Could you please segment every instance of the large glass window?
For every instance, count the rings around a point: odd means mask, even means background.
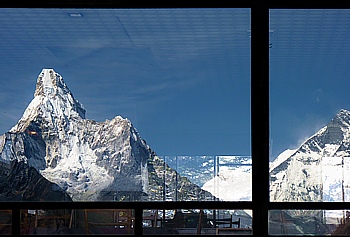
[[[2,43],[0,47],[0,115],[0,202],[178,202],[185,201],[230,202],[252,202],[251,112],[250,100],[251,80],[251,12],[249,8],[178,8],[170,9],[60,8],[1,8],[0,13],[0,36]],[[211,223],[203,223],[203,228],[213,228],[207,233],[237,233],[234,229],[243,226],[250,235],[253,221],[251,206],[222,206],[190,207],[148,208],[161,217],[159,226],[152,227],[172,228],[176,231],[189,234],[188,230],[181,231],[179,225],[165,225],[179,212],[186,217],[195,216],[191,228],[200,225],[199,217]],[[72,228],[85,232],[82,222],[96,224],[96,214],[91,207],[78,211],[70,206],[62,211],[48,208],[27,208],[23,206],[14,213],[21,221],[21,234],[55,233],[73,233]],[[104,226],[109,231],[114,228],[123,234],[139,234],[134,229],[141,210],[130,207],[121,211],[119,206],[111,210],[101,205],[100,214],[104,217],[96,233],[101,234]],[[127,214],[133,222],[120,224],[117,217],[120,213]],[[52,228],[57,221],[61,224],[59,230]],[[237,222],[236,217],[244,221],[237,226]]]
[[[160,196],[150,194],[161,187],[161,172],[167,164],[156,166],[160,161],[156,156],[188,156],[187,168],[205,165],[206,160],[196,161],[195,156],[250,156],[250,9],[58,9],[4,8],[0,13],[2,28],[1,72],[3,97],[1,108],[4,119],[0,128],[3,134],[1,138],[1,158],[3,170],[12,162],[23,160],[29,167],[33,167],[47,180],[55,183],[75,201],[121,200],[126,192],[133,192],[131,200],[164,200]],[[170,166],[171,171],[180,168],[183,176],[193,175],[179,162],[180,167]],[[216,175],[214,169],[208,165],[206,171]],[[19,139],[22,147],[14,142]],[[184,196],[181,200],[187,200],[190,196]],[[197,183],[200,188],[205,183]],[[218,160],[213,158],[209,163]]]
[[[349,202],[349,145],[348,138],[350,111],[349,94],[347,89],[349,73],[350,45],[348,41],[350,10],[316,9],[272,9],[270,13],[270,107],[271,122],[270,159],[270,202]],[[270,212],[270,234],[303,234],[332,235],[347,234],[349,216],[347,210],[328,210],[325,205],[323,210],[318,209],[312,210],[274,210]]]
[[[92,8],[88,5],[76,8],[65,8],[51,0],[47,8],[1,8],[0,13],[0,69],[1,85],[0,114],[1,190],[7,195],[0,195],[0,227],[3,234],[56,234],[187,235],[245,235],[262,236],[349,235],[348,141],[347,64],[349,60],[348,33],[349,11],[340,9],[338,1],[311,4],[294,2],[280,10],[280,3],[229,3],[239,8],[177,8],[131,9],[99,3],[108,8]],[[126,145],[127,149],[110,149],[116,144]],[[105,133],[116,125],[130,130],[118,129]],[[90,157],[100,157],[95,164]],[[118,176],[118,182],[111,178],[111,174]],[[139,158],[132,162],[127,157]],[[72,159],[64,162],[67,155]]]

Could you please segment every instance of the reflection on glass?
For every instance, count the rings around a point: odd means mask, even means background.
[[[228,201],[251,201],[251,184],[252,180],[251,173],[251,156],[160,156],[164,162],[163,172],[164,177],[162,186],[164,186],[163,201],[180,201],[199,200],[203,201],[207,200]]]
[[[349,210],[269,210],[269,235],[317,235],[319,236],[326,235],[338,236],[336,235],[350,235],[350,214]]]
[[[135,233],[135,210],[131,209],[79,209],[69,210],[57,209],[53,210],[21,210],[21,235],[48,235],[52,234],[77,235],[87,235],[91,234],[98,235],[104,235],[108,234],[119,235],[131,235]],[[164,210],[154,209],[143,210],[142,220],[143,232],[146,235],[168,235],[175,234],[180,235],[197,234],[208,235],[223,234],[227,235],[242,234],[252,234],[252,220],[253,216],[251,210],[232,210],[186,209]],[[7,233],[4,228],[1,233]]]
[[[80,209],[76,210],[21,210],[21,234],[27,235],[62,234],[67,235],[72,234],[87,235],[91,234],[98,235],[114,234],[113,235],[123,234],[122,235],[134,234],[134,227],[135,217],[133,209]]]
[[[0,210],[0,235],[10,235],[12,232],[12,211],[10,210]]]
[[[350,10],[323,9],[317,10],[304,9],[300,10],[288,9],[272,9],[270,13],[270,77],[271,135],[270,148],[271,152],[270,175],[270,200],[282,202],[344,202],[350,200],[349,182],[350,156],[349,134],[350,128],[350,97],[347,89],[350,75],[348,68],[350,45],[348,39]]]
[[[55,195],[55,201],[113,201],[214,200],[213,195],[190,182],[186,175],[179,176],[158,158],[155,154],[237,154],[250,155],[250,47],[250,8],[164,9],[106,9],[80,8],[76,9],[58,8],[43,9],[39,8],[1,8],[0,13],[0,33],[2,37],[0,64],[0,93],[2,97],[0,104],[0,178],[6,182],[0,182],[0,189],[5,195],[15,190],[23,190],[11,196],[7,195],[3,201],[52,201]],[[166,171],[169,187],[163,188],[163,175]],[[9,182],[17,185],[8,190],[1,185]],[[176,180],[176,184],[185,185],[182,190],[171,183]],[[36,178],[40,179],[39,188],[45,188],[45,193],[37,187]],[[22,182],[13,182],[18,179]]]
[[[143,217],[143,233],[146,235],[194,235],[198,234],[205,235],[211,235],[222,234],[226,235],[245,234],[252,235],[252,214],[251,210],[209,210],[193,209],[191,210],[183,209],[177,210],[144,210]]]

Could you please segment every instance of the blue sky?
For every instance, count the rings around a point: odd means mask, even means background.
[[[16,123],[33,97],[36,79],[42,68],[52,68],[63,76],[66,83],[75,96],[87,110],[86,117],[98,121],[103,121],[119,115],[130,119],[141,135],[158,155],[250,155],[250,40],[248,32],[250,25],[250,11],[246,9],[235,10],[229,9],[203,9],[121,10],[103,9],[99,10],[83,9],[0,9],[0,35],[2,43],[0,47],[0,111],[1,115],[0,130],[3,134]],[[71,17],[69,13],[79,13],[82,17]]]
[[[271,156],[275,155],[287,148],[297,148],[303,141],[328,124],[340,109],[350,110],[350,95],[348,87],[350,76],[350,44],[349,40],[350,26],[350,10],[327,10],[270,10],[270,41],[272,45],[270,52],[270,104]]]
[[[83,104],[87,111],[86,118],[98,121],[103,121],[119,115],[130,119],[142,136],[158,155],[251,155],[250,128],[250,9],[136,9],[132,10],[104,9],[0,9],[0,89],[0,134],[5,133],[16,123],[33,97],[36,79],[42,68],[52,68],[62,76],[76,98]],[[347,84],[350,75],[349,12],[333,10],[272,10],[270,20],[270,40],[272,44],[270,51],[271,157],[275,157],[285,149],[294,148],[302,141],[327,124],[341,108],[350,109],[350,101]],[[82,17],[72,17],[69,13],[79,13]]]

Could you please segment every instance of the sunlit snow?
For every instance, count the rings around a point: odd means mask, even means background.
[[[210,192],[215,196],[224,201],[252,201],[252,184],[251,161],[252,163],[251,157],[247,156],[246,157],[238,156],[216,156],[217,164],[217,168],[218,172],[217,175],[205,183],[202,188]]]
[[[295,152],[297,151],[294,149],[288,149],[286,150],[279,155],[273,162],[270,162],[270,170],[274,169],[276,167],[282,163],[287,159]]]

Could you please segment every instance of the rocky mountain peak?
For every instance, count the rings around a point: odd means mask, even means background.
[[[57,95],[57,93],[63,94],[67,93],[71,93],[70,92],[66,85],[63,81],[62,77],[52,69],[43,69],[39,75],[37,80],[35,94],[34,92],[34,96],[42,96],[53,97]]]
[[[19,122],[9,131],[12,132],[24,132],[33,121],[40,120],[44,120],[51,124],[55,124],[57,120],[61,124],[68,124],[68,120],[72,119],[77,120],[85,118],[85,110],[82,104],[76,100],[64,81],[61,75],[57,73],[52,69],[43,69],[37,79],[36,88],[33,99],[28,106]]]
[[[350,112],[342,108],[327,125],[311,136],[289,155],[284,157],[282,161],[276,161],[272,162],[270,172],[270,195],[272,201],[324,201],[326,197],[330,196],[328,189],[330,185],[337,186],[337,184],[330,184],[329,180],[334,178],[337,173],[349,172],[345,170],[329,174],[328,170],[334,169],[339,166],[339,160],[343,160],[340,164],[350,161],[350,134]],[[344,180],[339,180],[340,183],[349,181]]]
[[[7,165],[11,162],[25,163],[25,167],[33,168],[51,183],[57,184],[59,188],[67,193],[74,201],[99,200],[124,200],[128,195],[137,201],[144,197],[150,200],[161,200],[170,196],[180,187],[183,191],[181,200],[212,199],[212,195],[185,179],[179,178],[175,186],[172,182],[178,173],[170,168],[167,168],[167,173],[172,174],[167,185],[175,188],[167,191],[162,190],[164,182],[164,169],[167,165],[157,158],[156,154],[141,137],[136,129],[128,119],[117,116],[110,120],[99,122],[85,118],[85,108],[75,99],[60,75],[52,69],[43,69],[38,78],[33,99],[16,125],[4,136],[0,136],[0,174],[2,161]],[[4,173],[12,173],[11,168]]]
[[[341,109],[332,120],[329,125],[334,125],[338,124],[338,126],[342,127],[342,130],[347,130],[350,126],[350,111],[343,109]]]

